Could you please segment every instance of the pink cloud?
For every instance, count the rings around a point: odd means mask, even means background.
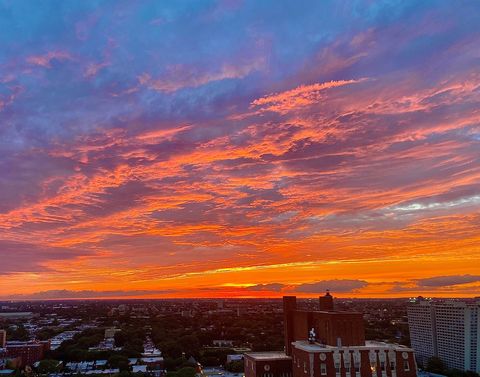
[[[215,71],[211,72],[199,72],[193,67],[182,65],[177,65],[169,67],[168,71],[162,78],[154,79],[147,73],[142,74],[138,78],[139,83],[157,91],[170,93],[185,88],[194,88],[202,86],[211,82],[219,81],[227,79],[239,79],[245,77],[251,73],[262,69],[265,64],[265,60],[261,58],[244,65],[239,65],[225,64]]]
[[[325,90],[333,88],[361,82],[367,79],[360,79],[358,80],[346,80],[332,81],[321,83],[317,83],[309,85],[302,85],[290,90],[278,93],[271,94],[255,100],[251,104],[252,107],[260,107],[260,112],[269,111],[276,112],[284,114],[294,109],[304,107],[319,101],[322,96],[321,92]]]
[[[89,78],[94,76],[102,69],[109,66],[110,64],[106,62],[101,62],[103,63],[92,63],[88,65],[84,72],[84,76],[85,78]]]
[[[61,51],[51,51],[42,55],[33,55],[26,58],[28,64],[34,65],[41,66],[45,68],[51,68],[51,61],[54,60],[64,61],[65,60],[70,60],[72,59],[71,55],[67,52]]]

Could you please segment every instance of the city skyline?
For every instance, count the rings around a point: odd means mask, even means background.
[[[0,1],[0,299],[227,297],[315,297],[329,289],[338,297],[404,297],[420,295],[440,297],[470,297],[480,295],[480,14],[475,1],[443,2],[434,1],[262,2],[233,0],[220,2],[46,1],[42,2]]]

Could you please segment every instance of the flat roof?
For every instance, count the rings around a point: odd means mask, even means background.
[[[293,309],[293,311],[307,313],[314,313],[329,314],[333,315],[340,314],[345,314],[352,315],[350,314],[358,315],[362,315],[362,317],[364,313],[355,311],[348,311],[334,310],[330,311],[322,310],[315,310],[297,309]]]
[[[365,345],[353,346],[344,346],[340,347],[328,345],[326,345],[319,343],[311,343],[307,341],[296,341],[291,343],[296,347],[294,348],[298,348],[308,352],[332,352],[336,350],[363,350],[380,349],[402,351],[413,351],[412,349],[406,346],[393,343],[388,343],[376,341],[366,341]]]
[[[273,351],[269,352],[251,352],[245,353],[245,356],[247,356],[256,360],[290,360],[291,358],[292,357],[286,355],[285,352],[279,351]]]

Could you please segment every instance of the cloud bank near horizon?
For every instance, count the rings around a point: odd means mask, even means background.
[[[260,293],[267,297],[279,297],[283,295],[314,296],[322,295],[329,290],[333,295],[348,296],[354,296],[369,286],[391,287],[387,292],[408,294],[416,292],[421,288],[434,295],[446,292],[455,293],[455,286],[469,285],[464,292],[477,291],[480,287],[480,276],[462,275],[453,276],[436,276],[424,279],[408,281],[403,283],[393,281],[387,282],[370,282],[356,279],[337,279],[298,284],[270,283],[235,287],[239,296],[248,297],[253,293]],[[102,299],[141,298],[145,299],[152,298],[161,298],[182,297],[182,291],[168,290],[117,290],[107,291],[85,290],[75,291],[62,289],[4,296],[0,296],[0,300],[50,300],[73,299]],[[205,291],[217,293],[217,297],[229,297],[229,290],[228,286],[206,287]]]

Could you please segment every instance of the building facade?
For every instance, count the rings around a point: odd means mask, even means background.
[[[413,350],[407,347],[379,342],[367,342],[363,346],[343,347],[326,346],[303,341],[293,343],[293,377],[416,377],[416,365]]]
[[[296,304],[296,298],[292,296],[288,296],[284,298],[284,305],[285,347],[287,355],[291,355],[292,342],[299,340],[308,340],[309,336],[309,332],[313,329],[316,337],[316,341],[322,344],[334,346],[346,346],[363,345],[365,342],[365,331],[362,313],[338,311],[333,310],[333,302],[327,305],[324,301],[332,298],[328,292],[324,297],[320,298],[320,307],[326,306],[332,310],[310,311],[298,310]]]
[[[411,345],[415,352],[416,358],[421,365],[425,366],[430,358],[437,355],[437,348],[435,322],[435,316],[433,310],[433,308],[428,301],[421,301],[416,305],[409,305],[407,308],[408,320],[410,332]]]
[[[365,341],[365,333],[362,313],[335,311],[332,296],[328,293],[319,300],[320,311],[312,311],[298,310],[295,296],[284,296],[285,352],[245,353],[245,377],[416,377],[417,367],[412,348],[391,344]]]
[[[30,366],[36,362],[42,360],[46,351],[50,349],[50,343],[47,341],[38,342],[40,341],[18,342],[14,341],[12,342],[8,341],[6,345],[6,353],[7,357],[13,359],[18,358],[22,367],[29,365]]]
[[[245,377],[292,377],[292,358],[283,352],[252,352],[245,354],[244,360],[244,367]]]
[[[465,302],[461,301],[441,301],[435,302],[419,299],[411,303],[408,308],[408,319],[412,345],[419,360],[425,365],[429,358],[433,356],[439,357],[448,368],[480,372],[480,315],[480,301]]]

